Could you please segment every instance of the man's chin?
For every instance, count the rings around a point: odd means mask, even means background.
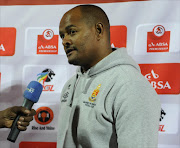
[[[68,59],[68,63],[73,65],[77,65],[75,66],[79,65],[79,62],[77,60],[73,59]]]

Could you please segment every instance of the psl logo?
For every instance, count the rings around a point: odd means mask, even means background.
[[[46,29],[43,33],[42,35],[38,35],[37,48],[37,54],[58,54],[58,37],[59,37],[58,35],[54,35],[54,34],[53,30],[49,29]]]
[[[43,32],[43,37],[47,40],[51,40],[53,38],[54,34],[54,32],[50,29],[48,29]]]
[[[155,82],[157,81],[152,81],[153,78],[154,79],[158,79],[159,77],[159,75],[155,73],[153,69],[152,68],[151,73],[146,74],[145,77],[147,80],[151,81],[151,83],[150,81],[151,85],[155,88],[153,89],[167,89],[165,88],[170,89],[171,89],[171,87],[168,81],[164,82],[165,81],[161,81]]]
[[[36,76],[38,76],[37,80],[40,84],[42,81],[43,87],[43,91],[55,91],[53,89],[54,85],[45,85],[45,82],[50,82],[53,78],[54,75],[55,77],[55,73],[50,69],[46,69],[41,72],[43,73],[40,73]]]
[[[166,114],[162,108],[161,111],[160,120],[159,118],[160,122],[164,119],[164,117]],[[161,132],[165,132],[164,127],[166,125],[159,125],[159,131]]]
[[[165,31],[165,29],[162,25],[158,25],[154,27],[152,32],[148,32],[147,35],[147,52],[169,52],[170,36],[170,31]]]
[[[158,25],[153,28],[153,32],[155,36],[159,37],[163,36],[165,32],[165,28],[161,25]]]

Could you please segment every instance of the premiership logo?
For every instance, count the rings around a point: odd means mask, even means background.
[[[164,35],[165,31],[165,29],[162,25],[158,25],[153,28],[153,33],[156,37],[160,37]]]
[[[51,40],[53,37],[54,36],[54,32],[50,29],[46,29],[43,33],[43,37],[47,40]]]
[[[99,84],[95,90],[93,92],[91,96],[90,98],[89,96],[89,101],[92,102],[96,101],[96,98],[99,92],[99,90],[101,86],[101,84]]]
[[[38,35],[37,46],[37,54],[58,54],[58,40],[59,36],[58,35],[54,35],[54,34],[53,30],[49,29],[48,29],[44,30],[44,31],[42,35]]]
[[[152,32],[147,32],[147,52],[169,52],[170,40],[170,31],[165,31],[165,28],[161,25],[157,25],[153,28]]]

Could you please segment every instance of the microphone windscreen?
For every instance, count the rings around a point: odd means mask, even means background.
[[[43,88],[42,84],[36,81],[31,81],[24,92],[24,96],[23,94],[24,98],[25,98],[35,103],[38,102],[40,96],[42,92]]]

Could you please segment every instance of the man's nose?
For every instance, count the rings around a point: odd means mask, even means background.
[[[65,36],[62,41],[63,46],[66,47],[67,47],[72,44],[72,40],[67,36]]]

